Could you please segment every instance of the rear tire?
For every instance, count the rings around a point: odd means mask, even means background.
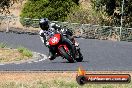
[[[65,47],[60,47],[59,50],[62,56],[67,59],[70,63],[74,63],[74,59],[68,54],[64,48]]]

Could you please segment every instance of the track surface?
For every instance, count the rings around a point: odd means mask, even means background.
[[[15,70],[20,71],[27,71],[25,70],[31,71],[36,70],[34,71],[41,70],[63,70],[77,70],[79,66],[82,66],[85,70],[96,71],[100,70],[105,71],[110,70],[108,71],[119,70],[124,70],[122,71],[132,70],[132,43],[130,42],[116,42],[104,40],[83,39],[76,39],[80,44],[81,50],[83,54],[84,58],[84,60],[83,62],[75,63],[67,63],[67,61],[60,58],[56,58],[54,61],[50,61],[47,59],[42,61],[38,61],[30,63],[27,62],[19,64],[0,64],[0,71],[7,71],[5,70],[11,71]],[[19,46],[23,46],[28,48],[36,52],[42,53],[47,55],[48,54],[48,50],[42,43],[38,35],[17,34],[11,33],[1,33],[0,31],[0,42],[3,42],[12,47],[15,48]]]

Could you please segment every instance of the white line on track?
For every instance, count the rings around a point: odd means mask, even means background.
[[[30,62],[26,62],[28,63],[32,63],[31,60]]]
[[[37,61],[32,61],[35,62],[39,62]]]
[[[6,65],[4,64],[0,64],[1,65]]]
[[[13,63],[16,64],[21,64],[19,63]]]

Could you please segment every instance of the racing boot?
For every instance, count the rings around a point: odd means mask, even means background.
[[[79,44],[76,40],[74,44],[75,44],[75,47],[78,47],[79,45]]]
[[[50,60],[54,60],[55,58],[51,56],[48,56],[49,61]]]
[[[53,60],[57,57],[54,55],[53,55],[50,51],[49,54],[48,58],[49,60]]]

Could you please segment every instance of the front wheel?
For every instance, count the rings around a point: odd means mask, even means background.
[[[59,50],[62,56],[67,59],[70,63],[74,63],[74,60],[71,55],[68,54],[64,48],[65,47],[60,47]]]

